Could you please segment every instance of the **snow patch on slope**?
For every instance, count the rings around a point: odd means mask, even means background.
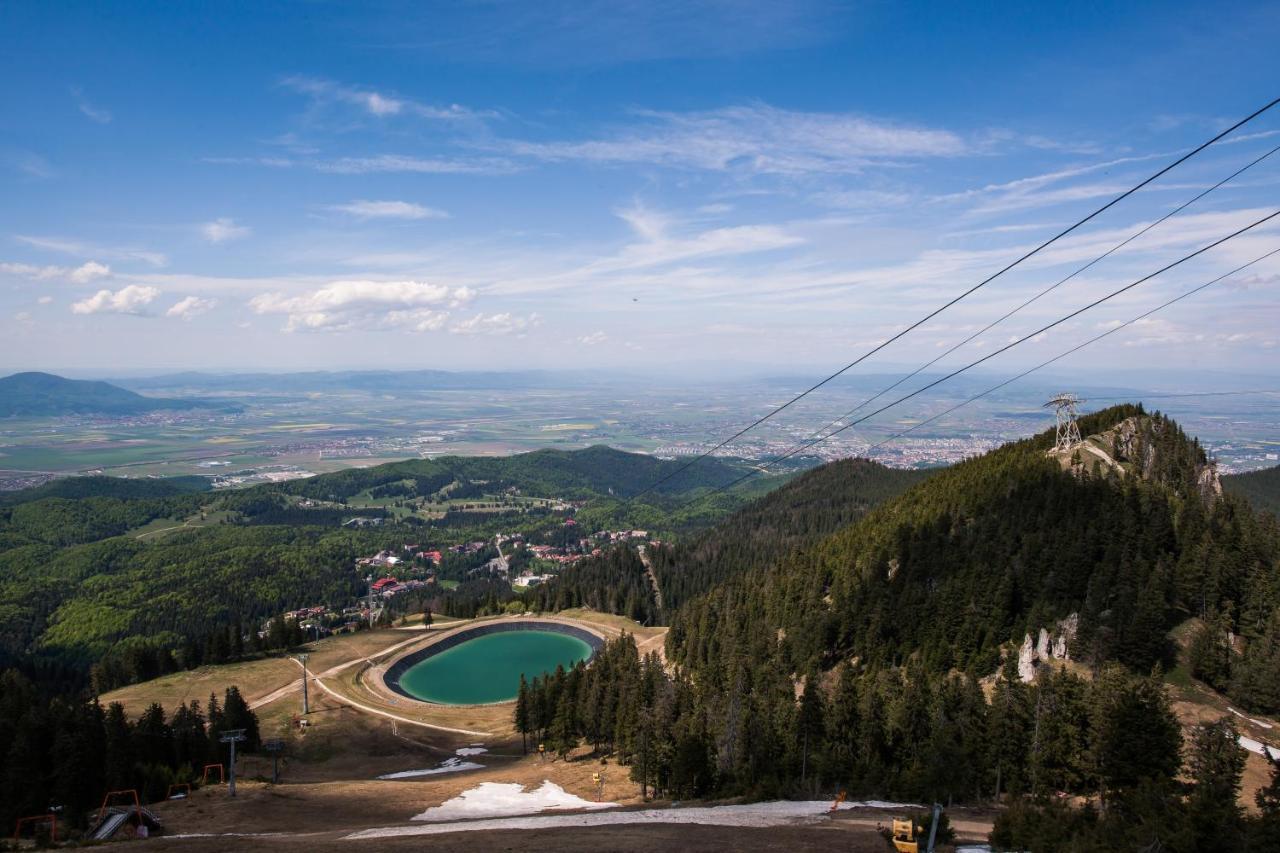
[[[540,787],[527,792],[521,784],[486,782],[416,816],[412,820],[435,822],[504,816],[536,814],[546,810],[585,809],[596,810],[616,807],[616,803],[592,802],[569,793],[553,782],[545,779]]]
[[[1239,745],[1245,749],[1262,756],[1270,758],[1274,760],[1280,760],[1280,748],[1273,747],[1262,743],[1254,739],[1241,735],[1238,738]]]
[[[727,806],[626,810],[558,815],[535,815],[484,819],[461,822],[437,822],[424,826],[404,826],[367,829],[345,837],[350,840],[390,837],[417,836],[469,831],[608,826],[649,823],[664,824],[691,824],[759,828],[792,824],[810,824],[824,820],[833,808],[830,800],[816,801],[779,801]],[[919,804],[901,803],[874,800],[840,803],[839,810],[866,808],[881,810],[920,808]],[[615,807],[614,803],[590,803],[573,798],[596,809]],[[485,783],[499,789],[520,788],[515,784]],[[429,815],[438,820],[436,810],[429,810],[418,818]],[[548,786],[563,791],[549,782],[544,782],[543,789]],[[468,810],[467,816],[480,816]]]

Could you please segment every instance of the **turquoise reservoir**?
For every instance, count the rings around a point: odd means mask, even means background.
[[[398,676],[398,689],[411,697],[432,702],[455,705],[483,704],[512,700],[517,696],[522,673],[528,680],[555,670],[559,664],[567,668],[592,657],[592,646],[575,636],[551,631],[519,630],[487,634],[475,637],[412,664]]]

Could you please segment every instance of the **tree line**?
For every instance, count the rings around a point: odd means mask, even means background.
[[[630,634],[606,643],[589,667],[582,664],[521,683],[513,717],[527,749],[539,747],[563,759],[582,749],[625,766],[646,797],[681,799],[696,797],[780,797],[887,796],[931,802],[983,802],[1012,796],[1016,806],[999,818],[995,839],[1008,849],[1061,850],[1134,849],[1157,841],[1170,851],[1265,850],[1280,830],[1280,761],[1268,788],[1259,795],[1260,817],[1247,819],[1236,803],[1245,759],[1230,718],[1200,726],[1185,745],[1159,671],[1137,676],[1123,666],[1110,665],[1089,680],[1062,668],[1043,667],[1033,684],[1020,681],[1013,658],[1002,669],[987,697],[977,681],[961,673],[936,673],[916,663],[888,669],[844,663],[835,671],[792,679],[767,662],[737,661],[728,685],[704,685],[652,654],[641,657]],[[1098,798],[1102,810],[1066,813],[1055,805],[1064,794]],[[1060,835],[1051,847],[1042,843],[1056,828]]]
[[[157,703],[150,706],[134,721],[119,702],[103,708],[100,703],[46,695],[26,677],[11,669],[0,674],[0,827],[12,827],[18,817],[55,812],[64,826],[83,831],[108,790],[136,789],[143,803],[164,799],[173,783],[199,784],[205,765],[228,762],[228,746],[219,741],[219,733],[227,729],[245,729],[246,739],[237,749],[252,752],[259,747],[258,720],[236,687],[227,688],[221,700],[212,694],[204,705],[198,699],[183,703],[169,713]]]

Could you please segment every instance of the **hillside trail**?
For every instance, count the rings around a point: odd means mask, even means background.
[[[316,681],[320,678],[331,677],[352,666],[393,652],[422,639],[419,635],[388,646],[370,655],[359,655],[320,672],[310,674],[312,681]],[[293,679],[288,683],[267,694],[249,703],[250,710],[255,710],[278,700],[288,695],[301,691],[301,679]],[[289,657],[301,669],[301,663],[295,658]]]
[[[660,612],[664,610],[664,606],[663,597],[658,580],[652,569],[651,560],[643,544],[637,547],[638,554],[645,568],[646,574],[653,591],[657,607]]]

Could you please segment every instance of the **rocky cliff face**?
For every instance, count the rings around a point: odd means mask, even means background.
[[[1191,470],[1190,485],[1202,500],[1209,503],[1221,496],[1222,490],[1216,463],[1205,458],[1197,445],[1190,445],[1175,424],[1162,417],[1143,415],[1125,418],[1110,429],[1088,436],[1082,443],[1066,453],[1049,452],[1059,458],[1063,465],[1079,475],[1135,476],[1148,481],[1163,482],[1185,491],[1187,486],[1186,471]]]
[[[1051,660],[1070,660],[1069,648],[1077,633],[1079,625],[1079,614],[1074,613],[1057,622],[1052,633],[1046,628],[1042,627],[1034,640],[1030,633],[1026,634],[1018,655],[1018,671],[1020,679],[1025,682],[1033,681],[1038,668]]]

